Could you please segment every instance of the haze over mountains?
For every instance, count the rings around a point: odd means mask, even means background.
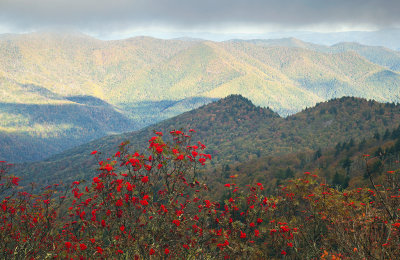
[[[288,115],[335,97],[354,96],[385,102],[398,102],[400,89],[400,53],[389,48],[365,46],[354,43],[341,43],[329,47],[307,43],[291,38],[276,40],[253,40],[249,41],[235,40],[220,42],[197,40],[163,40],[146,37],[140,37],[115,41],[103,41],[80,34],[34,33],[22,35],[0,35],[0,136],[0,158],[12,161],[27,161],[38,160],[72,147],[109,134],[132,131],[198,107],[231,94],[241,94],[259,106],[268,107],[282,115]]]
[[[253,39],[261,38],[266,39],[282,38],[291,37],[295,37],[303,41],[310,42],[318,44],[327,45],[332,45],[336,44],[340,42],[356,42],[360,43],[364,45],[379,46],[384,46],[388,48],[396,50],[400,50],[400,30],[396,28],[388,28],[374,31],[354,31],[332,32],[309,32],[305,31],[283,32],[271,33],[267,35],[270,37],[253,37]]]
[[[371,31],[357,31],[357,30],[333,32],[326,32],[304,31],[300,30],[290,31],[291,30],[262,33],[221,33],[199,32],[184,32],[183,34],[187,37],[205,39],[213,41],[226,41],[232,39],[241,39],[245,40],[258,39],[277,39],[294,37],[303,41],[310,42],[322,45],[333,45],[342,42],[357,42],[364,45],[379,46],[383,46],[395,50],[400,50],[400,29],[396,28],[388,28],[384,29]],[[169,32],[164,33],[160,32],[149,33],[148,31],[144,31],[140,34],[150,35],[157,38],[177,38],[182,37],[182,33],[177,32],[173,33]],[[108,35],[106,34],[98,34],[103,39],[116,39],[127,38],[119,34]]]

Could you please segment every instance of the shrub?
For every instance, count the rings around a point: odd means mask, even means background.
[[[210,189],[197,177],[197,170],[211,159],[203,143],[192,143],[192,137],[181,131],[171,131],[172,142],[164,141],[162,133],[158,132],[149,140],[149,147],[145,152],[131,151],[128,142],[122,142],[114,156],[101,161],[98,151],[91,152],[99,161],[98,175],[87,181],[76,181],[69,185],[56,184],[44,188],[41,194],[32,194],[18,189],[19,178],[6,175],[9,165],[1,161],[1,172],[0,235],[1,239],[0,252],[3,259],[31,259],[56,258],[81,259],[104,258],[145,259],[245,259],[279,258],[286,257],[293,259],[329,258],[382,258],[395,259],[400,257],[399,222],[399,181],[395,171],[387,172],[387,182],[392,186],[379,186],[372,181],[372,188],[340,191],[328,186],[315,174],[305,173],[303,178],[289,180],[286,186],[281,186],[274,196],[265,194],[264,183],[252,183],[241,188],[235,182],[236,176],[230,176],[229,182],[223,184],[224,193],[222,202],[210,200]],[[367,158],[367,175],[371,178]]]

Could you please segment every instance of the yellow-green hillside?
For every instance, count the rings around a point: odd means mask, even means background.
[[[330,47],[310,44],[294,39],[267,41],[237,41],[217,42],[198,40],[165,40],[143,37],[114,41],[102,41],[82,34],[44,33],[34,33],[19,35],[1,35],[0,40],[0,110],[0,132],[3,136],[14,135],[10,142],[42,151],[35,146],[35,138],[45,138],[39,142],[54,141],[46,138],[57,136],[56,147],[51,153],[59,152],[67,148],[63,143],[76,144],[110,133],[134,130],[176,115],[231,94],[240,94],[248,98],[257,105],[268,107],[282,115],[294,113],[328,99],[344,96],[354,96],[386,102],[399,101],[400,74],[395,70],[400,63],[398,52],[382,48],[350,44],[335,45]],[[95,120],[69,120],[65,115],[74,116],[68,110],[79,111],[94,115]],[[95,105],[76,101],[82,97],[99,101]],[[79,141],[71,142],[71,133],[83,133]],[[54,106],[59,113],[48,113],[46,109]],[[10,159],[7,151],[2,151],[3,159]],[[47,151],[37,158],[42,158],[51,152]],[[88,129],[102,129],[99,133]],[[31,144],[25,144],[25,140],[32,140]],[[103,111],[111,111],[108,116]],[[36,109],[25,109],[30,106]]]

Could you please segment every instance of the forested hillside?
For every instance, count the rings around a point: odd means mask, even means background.
[[[71,147],[111,133],[119,133],[136,130],[201,106],[231,94],[241,94],[256,105],[269,108],[281,115],[293,114],[317,103],[344,96],[353,96],[385,102],[399,102],[400,81],[399,66],[399,52],[379,47],[366,46],[350,43],[343,43],[332,46],[326,46],[311,44],[294,39],[214,42],[210,41],[181,39],[165,40],[146,37],[139,37],[115,41],[103,41],[81,34],[33,33],[18,35],[9,34],[0,36],[0,124],[1,144],[0,159],[15,161],[29,161],[42,159]],[[87,114],[84,119],[70,119],[63,115],[73,110],[78,114]],[[55,110],[44,117],[43,111]],[[9,150],[10,145],[16,147],[15,151]],[[37,151],[34,156],[30,151]]]
[[[94,149],[105,153],[100,156],[104,159],[113,155],[106,151],[115,151],[119,143],[129,141],[133,150],[147,146],[147,141],[155,131],[167,132],[178,129],[193,129],[197,130],[196,137],[207,143],[207,150],[213,158],[208,170],[219,169],[226,165],[249,161],[266,156],[278,156],[300,152],[313,152],[319,149],[326,149],[335,147],[338,143],[360,142],[364,139],[372,138],[375,133],[383,133],[387,128],[389,132],[400,124],[400,106],[393,104],[385,104],[358,98],[348,97],[337,99],[322,103],[291,116],[283,118],[269,109],[254,106],[248,99],[238,95],[232,95],[225,98],[138,131],[119,135],[109,136],[77,147],[54,156],[43,162],[17,165],[15,171],[29,180],[41,180],[50,182],[58,179],[83,178],[88,178],[95,172],[96,162],[90,154]],[[308,160],[302,160],[304,164]]]

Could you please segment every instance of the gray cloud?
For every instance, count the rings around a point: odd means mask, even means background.
[[[147,26],[152,25],[172,28],[189,29],[216,26],[222,26],[242,24],[247,25],[274,25],[284,27],[298,28],[322,24],[329,25],[341,24],[350,26],[367,25],[379,28],[400,26],[400,0],[394,0],[195,0],[58,0],[0,0],[0,24],[17,30],[31,30],[45,27],[60,26],[86,30],[113,30]]]

